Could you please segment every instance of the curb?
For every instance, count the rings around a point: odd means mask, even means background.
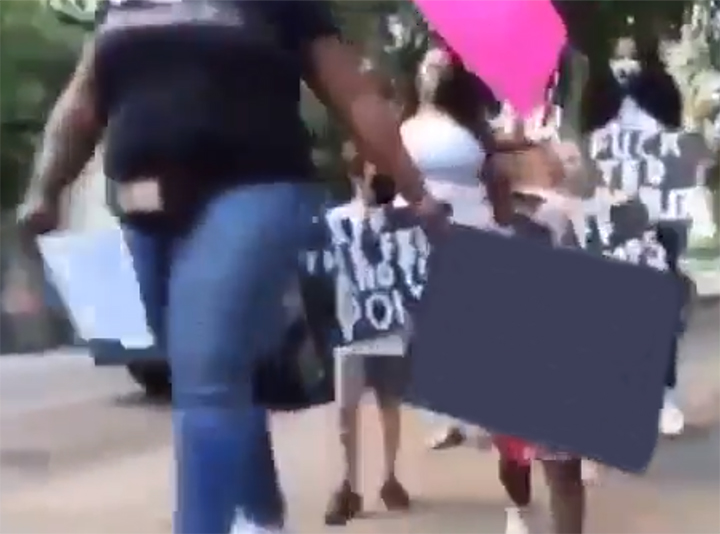
[[[720,296],[720,262],[716,259],[711,260],[686,260],[682,262],[682,266],[689,275],[696,283],[698,296],[701,298],[712,298]]]

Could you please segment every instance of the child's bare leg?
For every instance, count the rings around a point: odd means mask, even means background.
[[[406,510],[410,505],[410,499],[406,490],[396,477],[396,462],[400,444],[401,416],[401,406],[399,400],[383,398],[379,395],[378,402],[383,436],[384,458],[384,482],[380,492],[381,499],[388,510]]]
[[[505,490],[513,505],[506,509],[506,534],[529,534],[532,530],[532,520],[529,508],[531,500],[531,464],[524,464],[501,457],[499,461],[499,478]]]
[[[566,460],[550,460],[542,462],[545,472],[546,480],[550,493],[550,504],[555,534],[581,534],[583,530],[585,511],[585,489],[582,477],[582,461],[578,459],[570,459]]]
[[[520,507],[525,507],[529,505],[531,501],[531,466],[519,463],[512,460],[501,458],[499,462],[499,478],[509,497],[515,506]]]
[[[375,391],[382,429],[384,456],[384,482],[380,492],[381,499],[388,510],[406,510],[410,504],[408,493],[396,477],[396,464],[401,438],[401,403],[402,395],[407,379],[407,361],[403,357],[383,356],[373,358],[368,367],[368,380]]]
[[[395,470],[398,452],[400,447],[401,431],[401,422],[400,401],[393,399],[383,399],[378,397],[378,406],[382,430],[384,457],[384,481],[396,479],[396,474]]]
[[[358,484],[358,453],[359,407],[364,387],[364,365],[361,358],[344,357],[337,360],[336,367],[336,387],[338,407],[338,428],[343,457],[343,476],[341,484],[331,496],[325,516],[325,523],[329,525],[343,525],[356,516],[362,509],[362,499],[357,492]]]
[[[340,441],[343,452],[343,483],[350,487],[355,491],[358,486],[358,446],[359,438],[358,434],[359,412],[359,405],[348,407],[342,407],[339,411]]]

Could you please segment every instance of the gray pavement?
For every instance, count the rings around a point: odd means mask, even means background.
[[[96,368],[85,350],[59,350],[39,356],[5,356],[0,359],[0,466],[0,496],[93,463],[144,450],[166,442],[169,423],[164,407],[148,406],[137,388],[122,368]]]
[[[38,358],[0,358],[0,468],[0,531],[23,533],[84,533],[170,532],[172,489],[169,415],[166,407],[146,404],[122,369],[94,369],[82,353],[67,353]],[[720,333],[720,308],[717,300],[703,300],[695,314],[681,353],[680,394],[690,424],[684,437],[660,443],[651,470],[640,478],[612,472],[605,472],[589,497],[589,532],[672,533],[720,532]],[[502,532],[505,500],[495,475],[495,454],[489,450],[468,447],[442,452],[428,452],[423,445],[429,431],[426,418],[406,409],[401,474],[414,498],[414,509],[408,514],[387,514],[378,507],[376,498],[382,466],[380,438],[373,406],[367,407],[363,419],[363,485],[368,513],[342,530],[349,533],[426,532],[481,533]],[[326,407],[299,415],[274,417],[275,448],[289,504],[291,532],[327,532],[321,521],[327,497],[340,477],[340,456],[333,409]],[[539,469],[535,480],[538,508],[542,510],[547,499]]]

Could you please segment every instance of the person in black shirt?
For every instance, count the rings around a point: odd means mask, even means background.
[[[102,136],[105,140],[105,172],[118,190],[118,202],[151,325],[170,360],[173,385],[173,417],[177,458],[177,505],[175,533],[211,534],[279,529],[284,521],[283,502],[276,477],[265,410],[253,404],[252,372],[260,355],[270,353],[279,336],[282,296],[293,275],[319,199],[311,165],[309,140],[298,111],[302,79],[347,123],[364,156],[394,180],[400,193],[423,215],[442,225],[441,205],[428,194],[399,137],[397,119],[371,73],[363,72],[356,51],[342,42],[326,1],[275,0],[113,0],[100,5],[96,35],[85,48],[75,72],[49,116],[33,179],[18,218],[27,232],[37,235],[56,228],[60,195],[80,174]]]

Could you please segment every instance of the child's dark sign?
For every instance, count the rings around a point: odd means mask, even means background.
[[[336,315],[341,336],[340,343],[345,344],[372,339],[402,330],[407,322],[407,312],[410,302],[419,299],[426,276],[426,265],[429,249],[427,238],[408,209],[375,209],[366,216],[345,206],[330,211],[326,218],[323,231],[324,239],[316,249],[307,252],[304,257],[305,267],[309,273],[325,272],[334,277],[336,282]]]

